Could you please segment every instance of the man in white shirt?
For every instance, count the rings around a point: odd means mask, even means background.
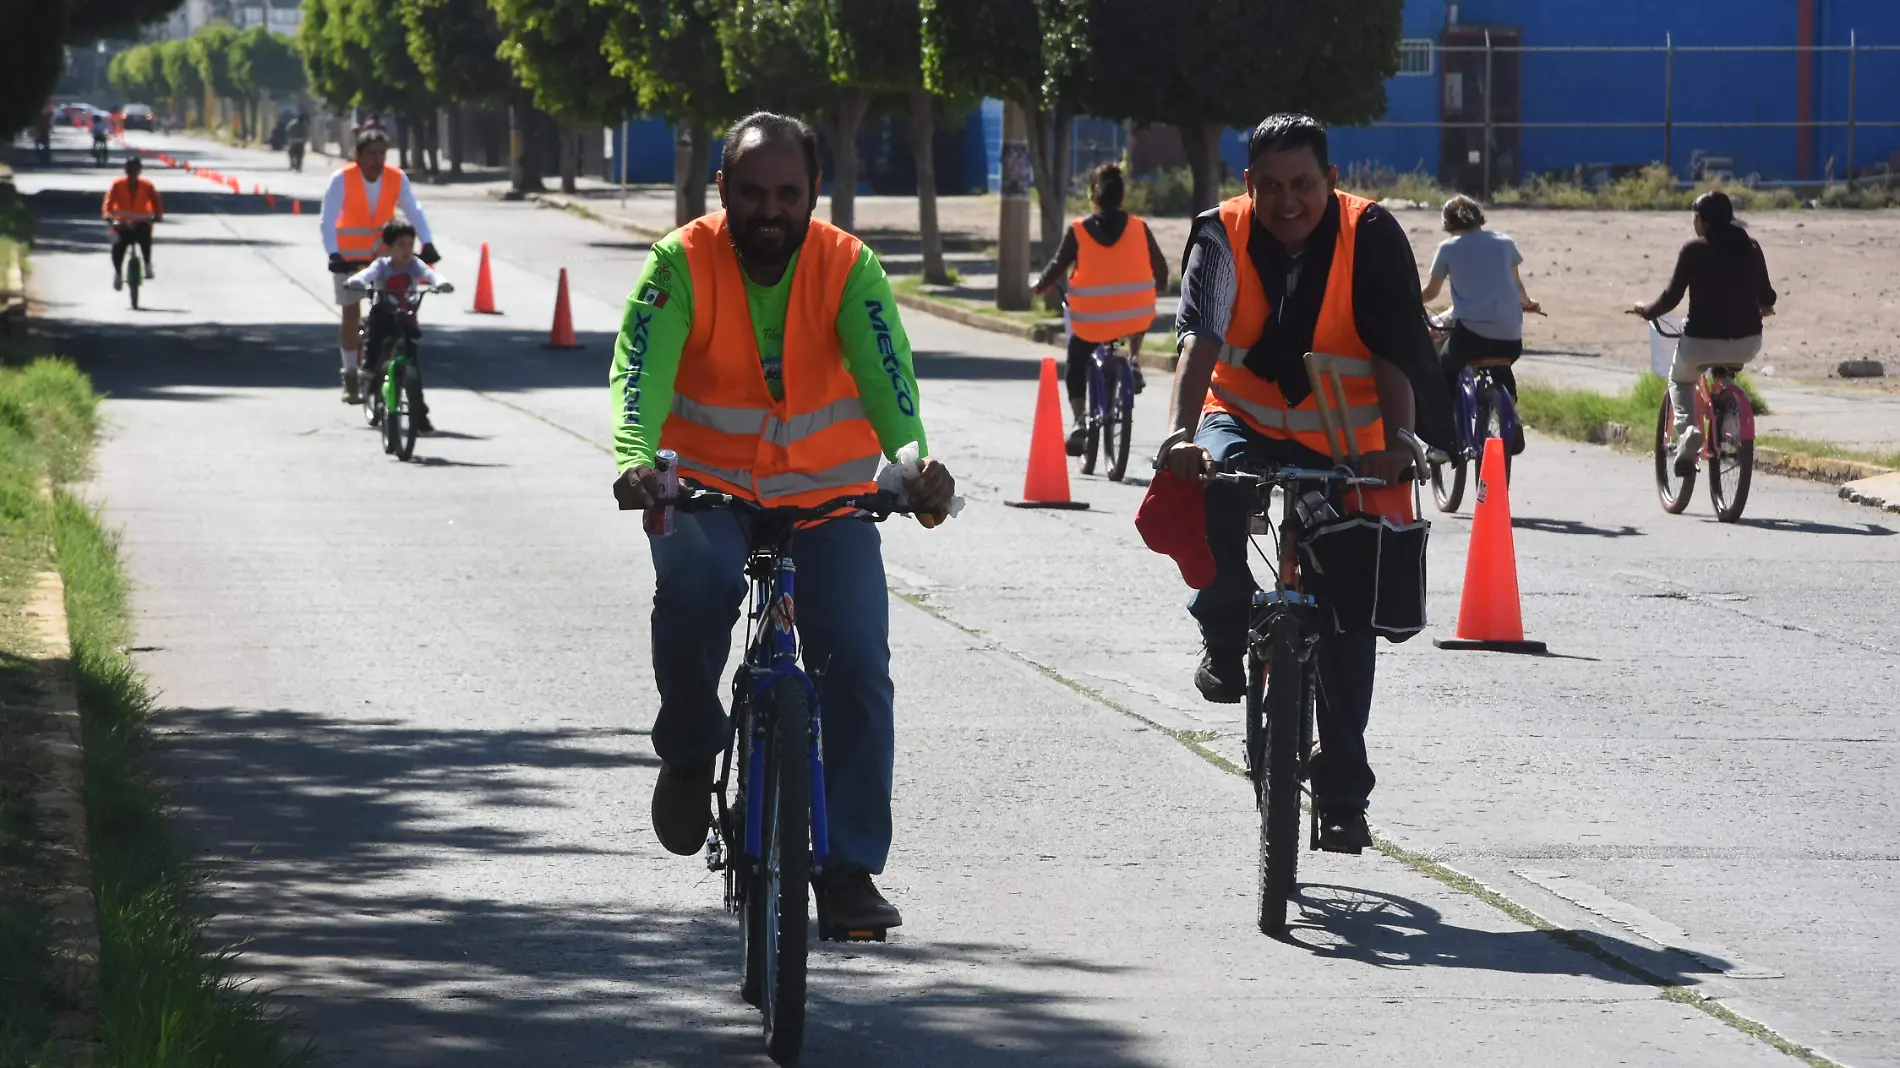
[[[324,196],[321,220],[322,235],[333,277],[335,301],[342,310],[339,343],[344,403],[360,403],[358,370],[362,343],[361,322],[361,292],[348,289],[344,284],[348,277],[373,262],[381,252],[381,229],[395,218],[398,207],[415,228],[422,242],[421,259],[431,265],[440,258],[432,240],[431,231],[406,175],[398,168],[386,165],[388,138],[382,127],[366,125],[356,132],[355,161],[334,173]]]

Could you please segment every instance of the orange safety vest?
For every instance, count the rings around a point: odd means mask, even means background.
[[[150,222],[161,210],[161,202],[152,181],[141,177],[134,183],[129,175],[114,181],[105,198],[103,205],[103,215],[117,222]]]
[[[344,179],[342,204],[337,223],[338,251],[345,261],[362,262],[372,260],[379,245],[382,228],[393,219],[404,178],[403,172],[397,167],[385,165],[382,170],[378,200],[373,210],[368,204],[367,185],[356,162],[342,168]]]
[[[1080,219],[1071,226],[1077,242],[1076,263],[1070,281],[1068,302],[1070,325],[1076,336],[1100,344],[1146,332],[1154,318],[1156,293],[1145,222],[1131,214],[1124,232],[1114,244],[1104,246],[1093,237]]]
[[[724,210],[694,220],[679,230],[693,286],[693,321],[680,362],[671,412],[663,425],[660,445],[679,454],[681,474],[705,486],[771,505],[810,507],[834,498],[873,492],[883,450],[861,404],[856,381],[847,367],[836,324],[848,278],[864,247],[857,237],[813,218],[794,269],[785,326],[782,371],[783,399],[775,401],[767,387],[739,261],[732,247]]]
[[[1353,298],[1355,236],[1361,215],[1373,202],[1338,190],[1339,232],[1313,339],[1313,370],[1325,380],[1314,384],[1315,394],[1290,407],[1277,384],[1253,373],[1243,363],[1248,352],[1260,338],[1271,312],[1262,282],[1247,252],[1253,218],[1251,198],[1244,194],[1221,203],[1220,217],[1228,236],[1236,273],[1236,296],[1219,362],[1215,366],[1203,412],[1230,412],[1267,437],[1291,439],[1316,452],[1344,461],[1350,452],[1338,436],[1330,442],[1318,407],[1317,392],[1324,387],[1335,411],[1344,411],[1343,427],[1353,434],[1361,454],[1387,447],[1370,352],[1356,331]],[[1330,372],[1337,370],[1344,388],[1344,402],[1333,390]]]

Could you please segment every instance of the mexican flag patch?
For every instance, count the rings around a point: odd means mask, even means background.
[[[648,304],[656,308],[663,308],[668,299],[668,293],[656,285],[650,284],[643,289],[637,302]]]

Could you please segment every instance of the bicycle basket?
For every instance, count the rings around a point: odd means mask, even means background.
[[[1426,623],[1426,561],[1429,521],[1398,523],[1379,515],[1353,514],[1319,525],[1307,533],[1299,545],[1306,584],[1322,611],[1331,615],[1336,632],[1371,630],[1394,644],[1403,642],[1422,630]]]

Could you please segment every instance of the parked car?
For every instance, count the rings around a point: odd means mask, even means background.
[[[151,131],[156,128],[156,119],[154,111],[149,105],[135,103],[125,105],[122,112],[124,128],[130,130],[140,130]]]

